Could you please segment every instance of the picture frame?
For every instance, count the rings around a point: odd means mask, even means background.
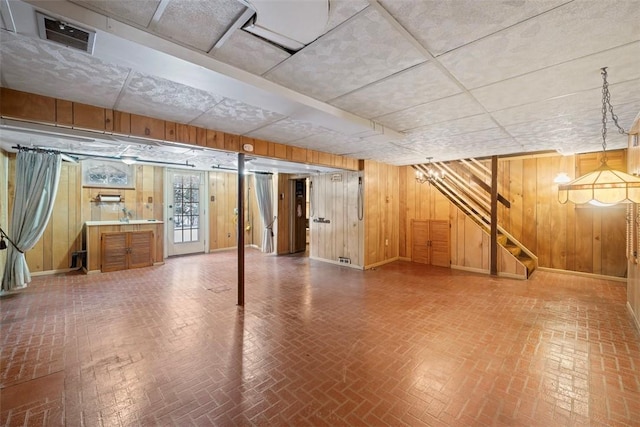
[[[135,189],[135,165],[130,165],[117,161],[112,161],[97,159],[87,159],[81,161],[82,171],[82,187],[128,189]]]

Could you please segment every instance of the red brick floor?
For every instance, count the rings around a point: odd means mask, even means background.
[[[176,425],[256,426],[425,425],[489,426],[640,425],[640,338],[625,308],[625,284],[538,271],[529,282],[489,277],[401,262],[364,272],[298,257],[272,257],[248,250],[246,308],[236,308],[235,252],[174,258],[163,266],[97,275],[69,274],[35,278],[31,286],[21,293],[1,299],[1,425],[131,426]]]

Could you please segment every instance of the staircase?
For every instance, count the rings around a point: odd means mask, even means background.
[[[444,195],[470,218],[479,225],[484,233],[490,234],[491,222],[491,198],[490,194],[491,188],[487,181],[491,182],[491,171],[475,159],[465,159],[453,164],[447,164],[438,162],[412,166],[415,170],[430,178],[430,183]],[[524,278],[529,278],[538,265],[538,258],[520,242],[506,231],[499,223],[497,227],[498,233],[497,240],[499,245],[524,268]],[[498,193],[498,202],[506,208],[510,208],[510,202]]]

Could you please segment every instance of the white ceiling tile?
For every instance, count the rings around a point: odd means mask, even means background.
[[[134,1],[126,0],[70,0],[73,2],[80,5],[95,11],[101,13],[111,16],[123,22],[132,23],[144,27],[148,26],[161,0],[138,0]]]
[[[541,70],[472,90],[472,95],[482,103],[488,111],[493,111],[525,104],[595,88],[601,88],[602,82],[600,67],[608,66],[608,79],[610,83],[621,82],[640,78],[640,42],[635,42],[624,46]]]
[[[640,32],[640,9],[636,1],[575,1],[499,32],[443,55],[438,59],[468,88],[475,88],[509,78],[623,45],[638,40]]]
[[[171,0],[154,29],[158,33],[168,38],[203,51],[209,51],[217,41],[240,15],[245,8],[239,1],[213,0],[202,1],[184,0]]]
[[[223,100],[222,96],[212,94],[184,85],[160,78],[133,73],[128,85],[124,89],[121,97],[116,108],[123,111],[184,123],[188,123]]]
[[[285,143],[305,138],[311,135],[326,132],[327,129],[312,124],[312,123],[287,118],[270,124],[247,134],[249,137],[262,139],[274,142]]]
[[[491,0],[474,0],[436,1],[410,0],[380,0],[381,4],[424,46],[430,50],[436,56],[501,30],[522,21],[526,20],[568,1],[567,0],[533,1]]]
[[[254,74],[261,75],[290,56],[287,52],[265,41],[238,28],[220,48],[215,50],[213,54],[215,58]]]
[[[9,88],[108,108],[112,108],[128,74],[128,69],[106,63],[86,53],[49,42],[43,42],[3,31],[0,35],[1,74],[2,80]]]
[[[326,27],[327,32],[339,25],[370,5],[367,0],[330,0],[329,13],[329,20]]]
[[[402,144],[414,143],[422,141],[431,141],[467,133],[476,132],[489,129],[496,128],[497,125],[488,114],[480,114],[474,116],[443,122],[432,125],[417,128],[407,132],[407,137],[402,141],[398,142]]]
[[[568,115],[574,115],[586,112],[594,113],[594,106],[598,112],[598,107],[602,102],[602,89],[598,88],[560,97],[493,112],[491,114],[501,125],[506,126]],[[640,100],[640,79],[614,84],[609,84],[612,105],[614,105],[614,112],[620,105]]]
[[[418,65],[377,82],[340,97],[330,102],[330,104],[365,118],[372,118],[408,108],[461,92],[461,89],[436,66],[432,62]]]
[[[404,131],[432,124],[475,115],[479,114],[483,112],[482,108],[466,93],[462,93],[450,97],[441,99],[404,110],[376,118],[377,121],[384,125],[392,128],[398,131]]]
[[[228,98],[223,101],[194,120],[191,124],[207,128],[214,129],[233,134],[244,134],[265,125],[284,118],[283,115],[269,111]]]
[[[315,41],[266,74],[267,78],[275,82],[318,99],[323,100],[331,99],[425,61],[424,56],[383,18],[374,10],[367,9],[345,24]]]

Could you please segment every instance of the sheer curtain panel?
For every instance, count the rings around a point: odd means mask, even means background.
[[[57,153],[40,151],[20,150],[17,155],[16,164],[15,191],[9,235],[16,246],[8,245],[7,260],[3,277],[1,291],[5,292],[26,287],[31,280],[31,276],[26,262],[24,253],[32,248],[38,242],[44,231],[51,215],[58,187],[61,167],[61,155]]]
[[[276,218],[273,214],[273,195],[272,174],[257,173],[255,174],[256,188],[256,193],[258,204],[258,208],[265,228],[263,233],[262,246],[261,250],[266,253],[270,253],[274,251],[273,244],[273,225]]]

